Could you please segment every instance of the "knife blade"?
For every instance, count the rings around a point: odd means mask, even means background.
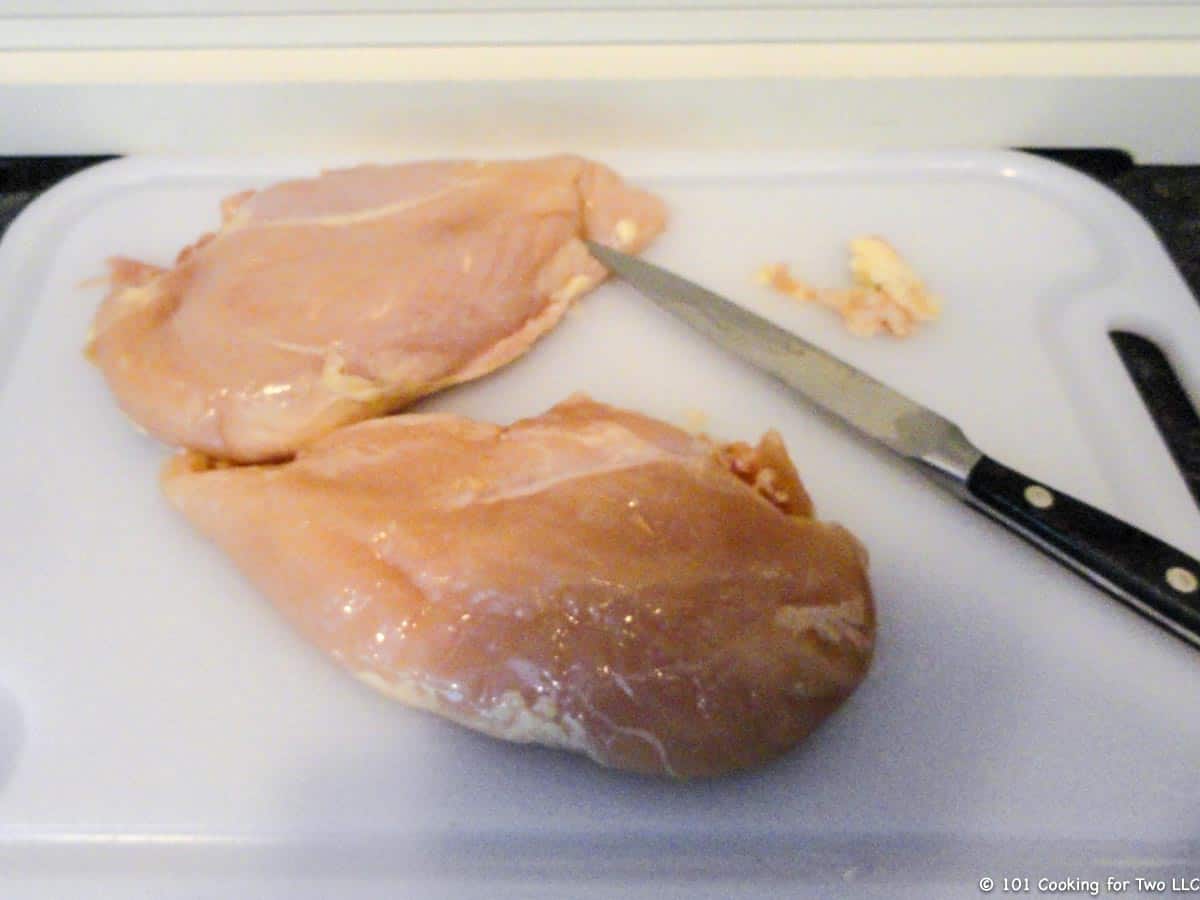
[[[711,291],[661,267],[587,240],[588,251],[604,266],[696,330],[784,383],[811,403],[919,467],[938,485],[1117,599],[1200,650],[1200,562],[1148,533],[1001,463],[974,446],[958,425],[807,341]]]

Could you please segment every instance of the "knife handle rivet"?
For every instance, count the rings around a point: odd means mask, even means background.
[[[1038,509],[1047,509],[1053,505],[1054,501],[1053,494],[1046,488],[1037,484],[1032,484],[1025,489],[1024,494],[1025,500],[1032,506]]]
[[[1200,580],[1194,572],[1182,567],[1176,566],[1168,569],[1165,576],[1168,584],[1178,592],[1188,594],[1196,592],[1200,585]]]

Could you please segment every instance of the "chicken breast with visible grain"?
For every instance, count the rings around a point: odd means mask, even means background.
[[[374,689],[497,737],[567,748],[607,766],[674,777],[710,776],[762,763],[791,749],[847,698],[868,672],[876,625],[863,548],[845,528],[813,519],[811,503],[777,434],[771,432],[757,445],[721,445],[643,416],[576,396],[539,416],[503,428],[450,415],[410,415],[374,420],[338,430],[282,465],[216,469],[197,455],[182,455],[164,471],[164,491],[188,520],[225,550],[248,577],[309,640]]]
[[[606,271],[588,255],[580,239],[586,237],[637,253],[664,228],[665,212],[660,200],[623,182],[611,169],[574,156],[512,162],[438,162],[352,168],[237,195],[222,204],[223,226],[182,251],[172,269],[119,258],[111,264],[111,290],[95,318],[88,349],[127,415],[162,441],[240,463],[280,459],[341,425],[402,408],[424,395],[486,374],[517,358],[558,322],[571,303],[603,280]]]

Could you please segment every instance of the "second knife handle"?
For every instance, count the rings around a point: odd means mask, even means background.
[[[1200,563],[1178,549],[1098,509],[1036,481],[984,455],[972,469],[967,482],[968,502],[1114,596],[1200,649]]]

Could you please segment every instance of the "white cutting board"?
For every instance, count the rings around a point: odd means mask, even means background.
[[[1200,655],[929,486],[922,478],[814,414],[779,386],[700,339],[620,283],[603,286],[515,366],[422,405],[503,421],[538,412],[576,389],[683,424],[698,409],[719,438],[749,438],[780,428],[823,516],[847,523],[869,547],[880,618],[877,664],[860,692],[800,750],[759,772],[687,786],[606,772],[577,757],[498,743],[374,695],[297,638],[216,551],[200,540],[160,497],[155,476],[168,451],[129,427],[80,351],[102,288],[84,285],[114,253],[166,264],[180,247],[216,224],[218,199],[242,188],[317,170],[319,162],[133,159],[101,165],[58,186],[22,215],[0,246],[0,863],[3,896],[381,896],[418,890],[422,896],[743,895],[971,896],[981,876],[1192,874],[1183,863],[1200,855]],[[648,256],[749,305],[954,419],[990,454],[1200,554],[1200,519],[1104,333],[1112,325],[1134,326],[1163,343],[1193,395],[1200,394],[1200,309],[1141,219],[1083,176],[1025,155],[986,153],[787,156],[630,156],[605,160],[667,199],[673,224]],[[819,285],[844,282],[847,240],[865,232],[889,237],[945,301],[944,318],[909,340],[852,338],[830,312],[769,293],[752,279],[761,263],[782,260]]]

